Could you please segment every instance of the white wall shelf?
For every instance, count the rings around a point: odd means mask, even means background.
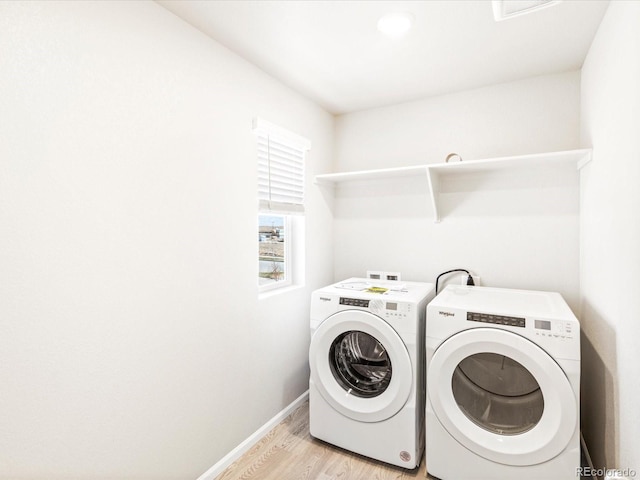
[[[434,221],[438,223],[441,219],[438,208],[440,192],[443,184],[449,178],[460,175],[489,174],[493,172],[520,171],[542,167],[562,167],[568,165],[575,165],[577,171],[591,160],[591,149],[585,149],[574,150],[495,158],[465,161],[452,163],[442,163],[403,167],[317,175],[314,183],[321,185],[335,185],[348,182],[414,176],[426,176],[434,212]]]
[[[427,176],[427,165],[414,166],[371,170],[356,171],[343,173],[323,174],[315,176],[315,183],[321,185],[332,185],[346,182],[368,180],[383,179],[412,176]]]

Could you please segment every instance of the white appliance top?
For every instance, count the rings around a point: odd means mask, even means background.
[[[434,290],[434,285],[430,283],[395,281],[385,281],[354,277],[320,289],[319,292],[338,295],[346,297],[356,297],[364,299],[381,299],[386,301],[392,300],[417,303],[421,301]]]
[[[552,318],[562,320],[577,320],[575,316],[559,293],[553,292],[509,289],[486,287],[449,285],[438,294],[432,302],[433,306],[465,309],[470,311],[491,312],[496,314],[511,315],[516,314],[528,317]]]

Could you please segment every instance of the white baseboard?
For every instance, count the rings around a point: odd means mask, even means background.
[[[307,400],[309,392],[307,390],[295,400],[272,418],[235,448],[219,461],[210,468],[197,479],[199,480],[213,480],[234,462],[261,440],[265,435]]]

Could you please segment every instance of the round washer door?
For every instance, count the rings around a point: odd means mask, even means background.
[[[316,330],[311,340],[309,356],[311,377],[325,401],[342,414],[352,419],[364,422],[376,422],[384,420],[394,415],[404,406],[411,392],[413,373],[410,359],[406,346],[395,330],[386,322],[379,317],[368,312],[357,310],[345,310],[328,317]]]
[[[489,328],[477,328],[463,331],[445,340],[435,352],[430,362],[427,375],[427,389],[429,400],[437,417],[448,432],[460,443],[473,452],[489,460],[506,465],[522,466],[539,464],[552,459],[564,450],[575,431],[578,419],[576,399],[568,379],[560,367],[543,349],[524,337],[505,330]]]

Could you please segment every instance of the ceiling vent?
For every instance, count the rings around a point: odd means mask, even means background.
[[[495,20],[500,21],[517,16],[522,15],[544,8],[558,4],[562,0],[492,0],[493,11]]]

